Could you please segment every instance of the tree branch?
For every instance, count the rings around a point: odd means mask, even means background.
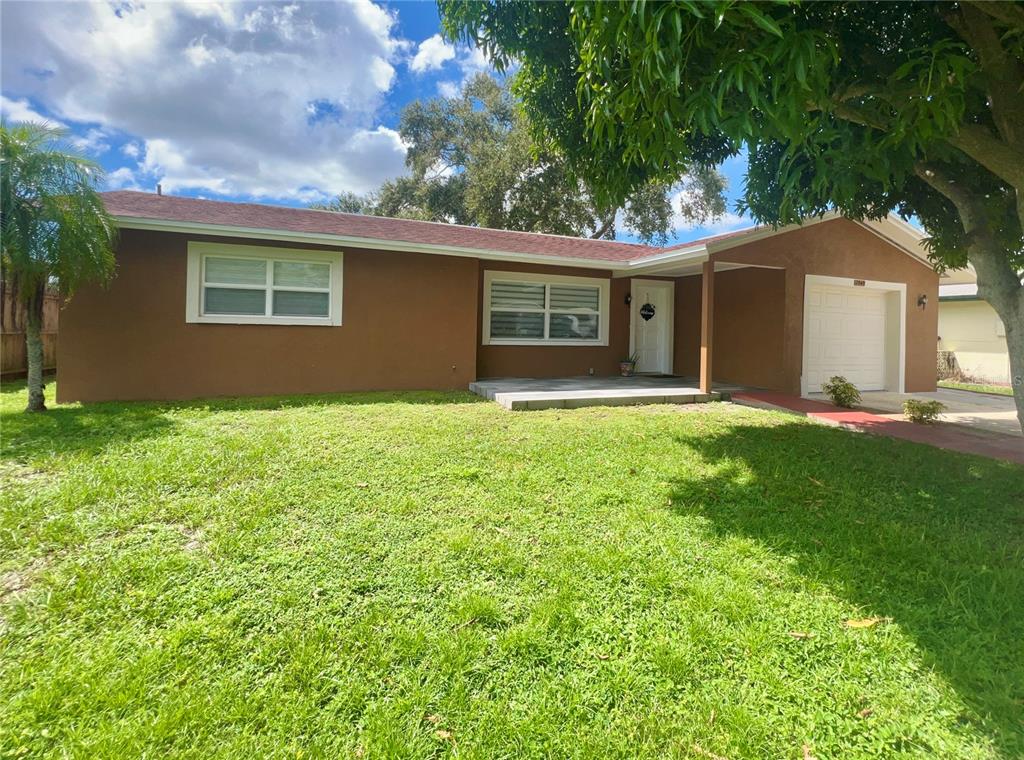
[[[921,162],[915,165],[915,174],[937,192],[951,201],[957,209],[967,240],[968,257],[977,272],[978,294],[991,303],[1001,315],[1012,313],[1020,306],[1022,289],[1019,274],[1015,272],[1003,250],[998,246],[986,221],[982,205],[963,184],[959,184],[946,170],[933,163]]]
[[[976,161],[995,175],[1015,188],[1018,193],[1024,193],[1024,154],[996,137],[988,128],[977,124],[964,124],[957,134],[947,138],[948,142]]]
[[[599,227],[591,236],[592,239],[602,239],[614,226],[616,215],[614,211],[602,222],[600,229]]]
[[[968,224],[974,225],[977,210],[975,201],[962,185],[958,185],[954,179],[935,164],[931,163],[919,162],[914,167],[916,175],[935,190],[948,199],[956,206],[968,236],[972,233],[967,228]]]
[[[967,0],[966,4],[968,4],[997,20],[1015,27],[1024,27],[1024,8],[1011,2],[994,2],[991,0],[986,0],[979,2],[976,0]]]
[[[843,120],[880,131],[886,133],[889,129],[889,125],[849,103],[832,101],[826,107],[814,102],[808,102],[807,111],[822,111],[833,115]]]
[[[992,24],[992,16],[972,3],[962,3],[942,16],[952,29],[977,53],[980,63],[981,75],[995,126],[1005,142],[1019,150],[1024,149],[1024,97],[1021,93],[1024,88],[1024,65],[1004,48],[999,34]]]

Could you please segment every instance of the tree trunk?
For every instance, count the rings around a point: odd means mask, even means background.
[[[1017,410],[1017,418],[1024,432],[1024,310],[1019,310],[1015,318],[1008,318],[1000,315],[1005,327],[1007,346],[1009,355],[1011,372],[1011,385]]]
[[[1000,247],[988,225],[981,200],[947,174],[943,167],[920,163],[916,168],[917,176],[951,201],[957,209],[960,221],[966,234],[968,259],[977,274],[977,295],[990,304],[1004,324],[1011,372],[1010,380],[1019,424],[1024,432],[1024,288],[1021,281],[1021,273],[1011,265],[1011,252]],[[1024,190],[1018,190],[1018,199],[1024,196]],[[1019,220],[1024,228],[1024,216]],[[1024,209],[1024,204],[1018,203],[1018,207]]]
[[[968,257],[977,274],[978,295],[989,303],[1003,322],[1010,364],[1010,378],[1019,424],[1024,432],[1024,290],[1017,275],[1008,273],[1007,257],[986,235],[984,240],[972,243],[968,248]]]
[[[616,212],[613,211],[601,222],[601,226],[591,235],[591,239],[603,239],[614,227],[616,219]]]
[[[27,302],[27,310],[25,327],[27,355],[27,371],[28,403],[26,412],[46,411],[44,395],[43,374],[43,349],[41,333],[45,295],[45,285],[40,285],[33,288],[32,294]]]

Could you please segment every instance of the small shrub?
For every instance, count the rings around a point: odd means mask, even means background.
[[[934,423],[945,408],[944,404],[936,400],[926,400],[910,399],[905,401],[903,406],[905,415],[911,422],[922,424],[929,424]]]
[[[836,406],[847,408],[851,408],[862,400],[857,388],[844,377],[840,376],[833,376],[822,387],[824,392]]]

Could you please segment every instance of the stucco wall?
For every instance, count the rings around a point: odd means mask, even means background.
[[[785,296],[785,275],[782,270],[752,268],[716,272],[716,289],[715,293],[713,375],[715,381],[765,388],[779,389],[784,387],[785,375],[783,360]],[[680,278],[677,282],[677,312],[680,316],[675,339],[676,373],[696,377],[699,372],[701,297],[701,275]]]
[[[464,388],[476,377],[614,375],[630,343],[629,278],[612,278],[607,270],[497,263],[465,258],[345,248],[342,327],[186,324],[185,317],[187,241],[217,238],[125,229],[118,246],[118,275],[107,290],[90,286],[77,293],[61,315],[59,401],[121,399],[181,399],[205,396],[307,393],[378,389]],[[853,222],[834,220],[718,252],[715,260],[775,267],[721,271],[716,276],[714,379],[799,393],[802,364],[804,276],[812,274],[907,283],[907,391],[934,390],[938,277],[933,271]],[[482,346],[482,279],[487,269],[611,278],[608,346]],[[699,369],[700,277],[676,278],[674,365],[676,374],[695,376]],[[929,296],[926,310],[915,306],[919,294]],[[260,241],[232,239],[223,242],[259,245]]]
[[[702,278],[700,275],[677,278],[675,289],[675,314],[676,322],[674,332],[674,374],[691,377],[697,377],[699,373],[700,345],[701,297]]]
[[[997,314],[987,302],[980,300],[965,301],[944,301],[939,304],[938,315],[939,349],[955,352],[958,365],[964,373],[977,379],[1000,383],[1009,383],[1010,375],[1008,351],[1005,336],[998,329],[1000,324]]]
[[[207,396],[312,393],[375,389],[464,388],[475,378],[479,263],[474,259],[344,248],[343,323],[340,327],[190,324],[185,321],[186,258],[188,241],[218,238],[123,229],[117,252],[117,275],[107,289],[89,287],[77,292],[62,314],[59,341],[58,398],[61,402],[118,399],[182,399]],[[228,243],[260,245],[260,241],[232,239]]]
[[[911,257],[856,223],[842,218],[803,227],[795,231],[759,240],[714,254],[713,259],[719,262],[756,264],[783,268],[785,283],[785,301],[783,322],[781,391],[799,393],[803,346],[803,303],[805,278],[807,274],[902,283],[907,284],[905,383],[907,393],[935,390],[938,325],[938,276],[931,267]],[[723,272],[716,275],[716,302],[725,297]],[[722,351],[728,351],[720,332],[715,335],[716,366]],[[927,295],[928,305],[922,310],[916,305],[919,295]]]
[[[559,377],[587,375],[592,368],[596,376],[619,374],[619,361],[629,353],[629,322],[630,308],[624,302],[630,290],[630,278],[619,278],[610,280],[609,342],[607,346],[533,346],[479,345],[477,371],[478,377]],[[479,313],[482,318],[483,275],[484,271],[528,272],[585,277],[610,278],[610,272],[605,270],[543,266],[485,261],[481,261],[479,275]],[[478,344],[482,344],[482,319],[478,319],[477,324]]]

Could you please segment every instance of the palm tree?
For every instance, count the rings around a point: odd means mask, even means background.
[[[67,132],[44,124],[22,123],[0,124],[0,278],[13,299],[18,298],[26,305],[26,333],[29,397],[27,411],[44,411],[41,329],[44,297],[48,287],[56,287],[64,297],[68,296],[84,281],[107,281],[114,272],[113,246],[117,231],[97,190],[103,171],[93,162],[64,148],[60,142]]]

